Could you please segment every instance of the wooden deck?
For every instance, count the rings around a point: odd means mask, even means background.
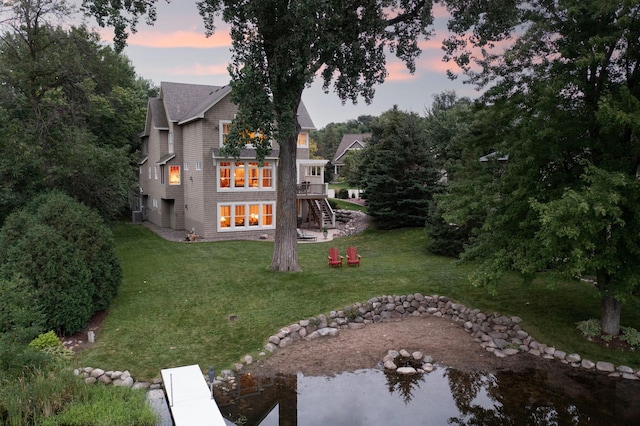
[[[226,426],[227,424],[210,392],[199,365],[190,365],[181,367],[162,369],[161,374],[169,406],[175,426]]]

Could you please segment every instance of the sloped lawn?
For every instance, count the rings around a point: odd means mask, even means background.
[[[150,379],[159,375],[159,369],[197,363],[204,369],[214,365],[217,371],[229,367],[247,354],[257,357],[269,337],[282,327],[297,321],[385,294],[401,295],[419,292],[425,295],[440,294],[488,313],[495,311],[524,318],[523,328],[539,340],[569,353],[576,352],[587,358],[640,367],[640,353],[605,350],[582,338],[575,327],[575,322],[599,316],[599,297],[592,285],[585,283],[563,283],[550,290],[544,280],[525,287],[516,277],[507,277],[494,298],[484,290],[472,287],[466,279],[473,265],[459,265],[455,260],[427,254],[424,229],[406,229],[390,231],[370,230],[358,235],[333,241],[299,245],[299,260],[304,271],[300,273],[278,273],[268,270],[274,243],[259,241],[177,243],[164,240],[143,226],[122,223],[114,231],[124,272],[124,281],[107,317],[97,335],[94,347],[81,353],[77,361],[79,365],[121,370],[128,369],[137,379]],[[356,245],[362,257],[361,268],[327,268],[327,248],[335,246],[344,254],[348,245]],[[640,327],[640,310],[636,298],[623,307],[623,325]]]

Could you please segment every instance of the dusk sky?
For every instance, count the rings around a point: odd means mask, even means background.
[[[227,25],[220,20],[214,35],[208,39],[204,35],[204,25],[193,0],[174,0],[169,4],[161,0],[157,4],[158,18],[154,26],[149,26],[142,22],[138,25],[138,32],[130,37],[124,53],[129,57],[138,75],[151,80],[158,86],[162,81],[216,85],[226,85],[230,79],[227,69],[231,56],[231,42]],[[343,105],[332,89],[326,95],[322,89],[322,83],[319,78],[303,94],[303,100],[317,128],[321,128],[332,122],[343,122],[361,115],[378,115],[396,105],[402,110],[424,114],[425,107],[431,107],[434,95],[447,90],[454,90],[459,97],[466,96],[473,98],[479,96],[472,86],[461,84],[462,76],[453,82],[446,77],[446,68],[453,66],[442,61],[441,43],[445,32],[439,32],[429,41],[423,41],[419,44],[423,52],[416,64],[416,72],[412,76],[402,63],[390,55],[387,65],[388,76],[384,84],[377,87],[373,103],[369,106],[361,99],[356,106],[349,102]],[[105,42],[112,42],[112,31],[99,29]],[[446,28],[445,18],[438,19],[440,13],[436,13],[436,25],[440,28]],[[87,26],[98,30],[94,20],[88,19]]]

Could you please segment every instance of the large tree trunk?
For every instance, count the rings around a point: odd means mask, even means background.
[[[279,141],[280,145],[279,162],[277,170],[277,193],[276,216],[276,227],[274,251],[270,268],[275,271],[301,271],[298,261],[296,229],[297,222],[296,207],[296,152],[297,144],[295,133],[284,141]]]
[[[612,296],[603,296],[601,303],[601,330],[603,334],[615,336],[619,334],[620,330],[621,303]]]

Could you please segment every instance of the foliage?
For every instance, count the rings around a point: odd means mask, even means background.
[[[596,337],[601,335],[600,324],[599,320],[591,318],[593,319],[581,321],[577,323],[577,328],[583,336],[590,338]]]
[[[82,401],[71,405],[66,409],[42,422],[43,426],[65,425],[72,426],[119,426],[130,426],[135,419],[135,425],[146,426],[152,426],[157,424],[157,416],[146,401],[146,393],[142,390],[134,390],[126,388],[99,386],[91,386],[86,390]]]
[[[69,359],[73,356],[73,351],[67,349],[63,346],[62,342],[53,331],[49,331],[49,332],[41,334],[28,344],[29,346],[39,351],[44,352],[49,355],[54,359],[60,360]]]
[[[470,81],[482,86],[492,85],[483,98],[487,108],[480,111],[463,146],[460,175],[440,204],[447,222],[461,224],[479,220],[481,224],[464,257],[484,260],[482,269],[475,276],[477,282],[491,284],[504,270],[516,270],[528,281],[538,272],[551,268],[567,277],[585,274],[595,275],[602,300],[601,324],[604,334],[618,335],[621,304],[640,286],[640,271],[633,267],[640,261],[640,244],[636,236],[640,231],[638,167],[640,163],[639,135],[640,81],[637,77],[640,42],[634,34],[640,22],[638,1],[617,1],[607,2],[570,0],[563,2],[511,2],[498,9],[488,4],[467,12],[453,29],[456,34],[447,41],[448,55],[464,68]],[[481,49],[474,57],[467,43],[468,39]]]
[[[37,295],[36,290],[30,286],[22,279],[18,275],[8,279],[0,278],[0,334],[6,333],[7,336],[11,336],[11,340],[18,343],[26,344],[38,335],[44,329],[45,318],[41,310],[33,302]]]
[[[630,327],[624,327],[620,327],[622,332],[620,336],[620,339],[628,344],[633,348],[637,348],[640,347],[640,331],[634,328]]]
[[[344,165],[342,171],[342,176],[351,187],[358,187],[360,182],[362,179],[361,174],[362,154],[362,150],[351,150],[344,156],[343,161]]]
[[[350,197],[348,196],[349,192],[348,189],[344,188],[340,188],[342,189],[339,189],[336,195],[336,198],[341,199],[347,199]]]
[[[435,166],[430,143],[425,131],[424,120],[415,114],[402,112],[395,107],[380,116],[372,126],[372,135],[363,153],[361,168],[363,172],[361,185],[367,194],[368,212],[378,227],[386,229],[410,226],[424,226],[434,195],[441,190],[440,172]]]
[[[121,280],[121,271],[111,232],[95,212],[60,192],[53,192],[35,198],[25,208],[10,215],[0,233],[0,255],[4,260],[0,267],[0,275],[6,279],[15,275],[21,275],[24,279],[23,284],[37,290],[34,305],[44,312],[46,328],[70,334],[82,328],[96,312],[106,309],[115,295]]]
[[[4,17],[0,45],[0,76],[4,84],[0,88],[0,140],[0,174],[3,184],[0,194],[0,223],[14,210],[38,193],[53,188],[60,189],[97,210],[104,217],[113,219],[119,215],[127,202],[127,196],[135,182],[134,163],[131,155],[138,147],[133,142],[145,118],[147,96],[151,90],[148,81],[137,79],[128,59],[100,43],[99,34],[90,32],[84,27],[55,27],[52,21],[72,14],[66,4],[57,0],[18,0],[0,5]]]

